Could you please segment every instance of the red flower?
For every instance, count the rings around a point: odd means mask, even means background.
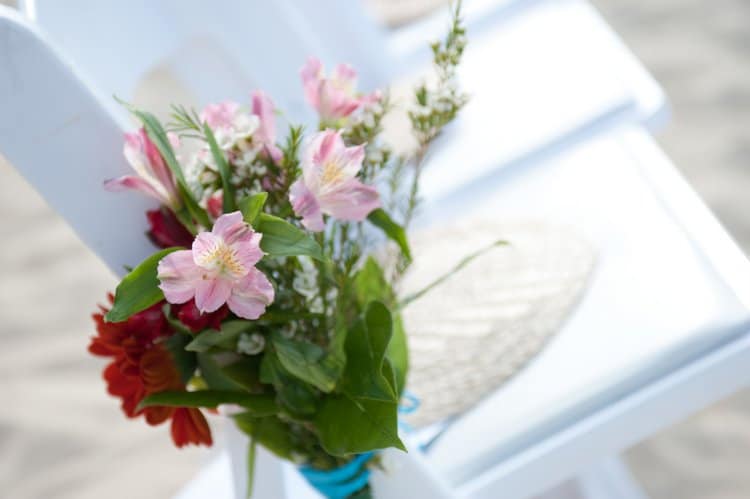
[[[207,210],[210,215],[214,218],[219,218],[223,213],[223,196],[222,192],[217,192],[207,199]]]
[[[210,430],[206,420],[202,413],[198,410],[193,408],[175,408],[172,418],[171,431],[172,439],[179,448],[189,444],[199,445],[204,444],[208,446],[212,445],[212,440]]]
[[[228,307],[224,305],[214,312],[202,314],[195,304],[194,298],[184,304],[172,305],[172,309],[177,319],[194,333],[197,333],[208,328],[219,330],[221,326],[221,322],[226,318],[229,313]]]
[[[191,247],[194,237],[180,222],[171,210],[165,207],[161,207],[160,209],[148,211],[146,213],[150,228],[147,235],[156,246],[163,248],[168,248],[176,246]]]
[[[173,441],[179,447],[189,444],[212,444],[210,429],[200,410],[192,408],[150,407],[138,410],[138,405],[147,395],[168,390],[177,391],[185,389],[171,354],[162,341],[174,333],[162,311],[163,301],[151,307],[130,317],[127,321],[116,323],[105,322],[103,317],[108,309],[101,307],[101,312],[93,315],[98,335],[92,338],[89,350],[92,354],[114,358],[102,373],[109,393],[121,399],[121,407],[128,418],[135,418],[142,415],[148,424],[157,425],[171,419]],[[114,299],[109,295],[110,302]]]

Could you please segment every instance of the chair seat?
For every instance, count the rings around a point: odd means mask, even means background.
[[[446,197],[429,199],[419,224],[428,225],[455,217],[480,216],[542,218],[569,225],[588,238],[598,250],[598,264],[589,290],[566,325],[537,358],[509,382],[453,423],[430,448],[427,458],[440,474],[457,486],[519,452],[674,371],[678,367],[709,352],[746,333],[750,324],[750,269],[744,257],[645,132],[632,128],[582,144],[555,158],[521,168],[508,168],[470,181],[468,186]],[[196,497],[197,483],[224,480],[229,476],[228,463],[215,462],[179,498]],[[588,450],[584,441],[576,451],[578,467],[602,458],[601,449]],[[287,487],[305,497],[312,492],[287,465]],[[523,487],[534,493],[546,488],[526,480]]]
[[[457,165],[481,172],[491,171],[499,166],[538,161],[540,155],[563,148],[624,123],[640,123],[654,128],[667,118],[667,101],[660,87],[595,10],[584,0],[543,1],[495,0],[495,10],[503,14],[482,22],[472,31],[472,17],[467,14],[470,38],[459,74],[460,85],[471,97],[470,102],[430,153],[429,167],[433,174],[422,182],[423,191],[432,195],[444,195],[445,189],[455,188]],[[394,46],[407,45],[442,36],[445,26],[444,13],[441,13],[440,31],[429,33],[430,22],[410,28],[409,36],[394,34]],[[420,70],[425,66],[416,64],[411,67]],[[413,69],[407,80],[415,79]],[[468,5],[487,3],[469,1]],[[516,7],[502,9],[503,4]],[[394,48],[396,54],[404,49]]]
[[[583,144],[546,161],[476,177],[465,187],[445,197],[430,199],[421,222],[426,226],[456,217],[532,217],[567,224],[588,238],[598,252],[598,263],[589,289],[569,321],[541,354],[517,376],[456,421],[431,447],[428,459],[454,484],[461,483],[601,408],[746,332],[750,315],[748,311],[750,272],[745,258],[647,135],[640,130],[629,130]],[[590,457],[582,450],[582,462]]]

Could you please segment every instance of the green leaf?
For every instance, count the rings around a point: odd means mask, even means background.
[[[393,221],[386,211],[379,208],[370,213],[367,218],[374,225],[382,230],[386,235],[389,238],[397,244],[407,260],[411,260],[411,253],[407,237],[406,232],[402,226]]]
[[[392,303],[394,300],[394,294],[390,285],[386,280],[382,268],[372,256],[369,256],[362,268],[358,271],[354,278],[354,288],[357,300],[362,308],[372,301],[379,301],[385,303]]]
[[[187,351],[200,352],[205,352],[216,346],[222,346],[228,349],[235,344],[240,334],[249,330],[253,327],[253,323],[243,320],[236,320],[222,323],[220,330],[206,330],[198,334],[186,347]]]
[[[159,261],[166,255],[184,248],[172,247],[158,252],[147,258],[127,275],[122,280],[116,289],[114,303],[111,310],[105,316],[106,322],[121,322],[126,320],[131,316],[148,308],[164,299],[163,292],[158,288],[157,268]]]
[[[275,352],[267,351],[263,357],[260,369],[260,378],[263,383],[272,384],[277,392],[277,396],[282,405],[292,414],[296,417],[303,418],[313,415],[317,409],[317,405],[316,395],[311,386],[306,383],[300,381],[285,370],[281,364]]]
[[[204,123],[203,130],[205,137],[210,149],[211,153],[218,168],[222,183],[223,197],[223,206],[222,208],[224,213],[229,213],[237,210],[235,202],[235,194],[234,187],[231,183],[231,172],[223,151],[219,148],[212,130],[207,123]]]
[[[405,447],[398,436],[397,425],[397,404],[393,402],[384,402],[369,400],[355,401],[345,396],[330,396],[325,398],[322,406],[315,418],[315,422],[320,438],[321,444],[325,451],[334,456],[343,456],[391,447],[395,447],[405,451]]]
[[[199,224],[206,228],[211,228],[212,224],[207,213],[198,203],[194,198],[190,190],[186,185],[178,183],[178,189],[187,208],[190,217],[198,221]]]
[[[295,446],[292,440],[292,431],[289,425],[283,422],[274,416],[258,418],[251,414],[243,413],[232,416],[239,429],[251,437],[272,452],[283,459],[291,460],[292,452]]]
[[[268,193],[264,192],[260,192],[251,196],[247,196],[239,201],[239,208],[243,216],[245,222],[251,225],[254,225],[264,206],[268,196]]]
[[[345,347],[346,353],[346,366],[342,380],[342,390],[349,395],[357,399],[367,399],[394,402],[398,400],[396,393],[383,375],[383,363],[386,351],[392,335],[392,320],[391,315],[387,308],[381,302],[371,302],[368,306],[362,319],[358,320],[347,335]]]
[[[236,362],[235,362],[221,368],[222,373],[228,378],[241,386],[250,392],[263,392],[263,386],[260,381],[260,370],[261,356],[244,356]]]
[[[399,388],[396,371],[387,356],[386,356],[383,363],[382,370],[382,374],[388,383],[392,390],[396,393],[400,393]]]
[[[384,303],[391,304],[395,302],[395,295],[380,266],[373,258],[370,256],[354,278],[354,290],[359,304],[362,308],[372,301],[380,301]],[[393,313],[393,333],[386,352],[386,359],[390,362],[395,373],[396,381],[396,393],[400,395],[404,389],[408,365],[408,350],[405,333],[400,315]]]
[[[197,360],[201,376],[210,390],[220,390],[243,391],[244,387],[239,383],[230,378],[224,371],[224,366],[221,365],[212,354],[205,352],[197,353]]]
[[[300,229],[280,218],[262,212],[256,219],[254,229],[263,234],[260,244],[262,250],[272,256],[295,256],[306,255],[321,261],[325,260],[321,247],[312,237]]]
[[[171,316],[171,306],[169,303],[165,303],[162,308],[162,311],[167,321],[174,330],[184,334],[189,335],[192,339],[192,331],[186,326],[177,319]]]
[[[177,181],[184,184],[185,180],[181,167],[177,161],[170,143],[166,132],[157,118],[152,113],[131,108],[131,112],[141,121],[148,136],[157,148],[175,177]]]
[[[343,355],[337,355],[335,350],[330,352],[317,345],[311,343],[287,339],[275,332],[272,336],[272,342],[281,365],[291,374],[304,381],[327,393],[331,392],[343,370],[345,362]]]
[[[247,479],[246,498],[251,498],[254,486],[256,453],[257,442],[255,437],[251,436],[248,444],[247,463]]]
[[[150,113],[129,107],[132,113],[141,121],[148,136],[155,145],[175,177],[176,183],[182,199],[185,203],[190,213],[199,223],[205,227],[210,227],[211,225],[208,215],[204,209],[200,207],[195,197],[189,188],[183,174],[182,169],[177,160],[168,138],[166,132],[157,118]]]
[[[399,305],[400,308],[404,308],[410,303],[420,298],[458,272],[476,258],[493,249],[499,246],[508,244],[507,241],[502,240],[498,240],[488,246],[481,249],[465,257],[461,260],[450,270],[417,292],[413,293],[402,299]]]
[[[386,352],[386,358],[390,363],[394,371],[396,383],[396,392],[400,397],[405,387],[409,364],[408,344],[402,318],[399,313],[393,316],[393,333]]]
[[[166,391],[152,394],[145,397],[137,407],[142,408],[154,406],[204,408],[214,408],[222,404],[235,404],[247,409],[247,413],[260,417],[276,414],[277,408],[272,395],[257,395],[234,391],[212,390],[199,390],[195,391]]]
[[[180,375],[182,383],[186,383],[193,378],[197,365],[197,360],[196,355],[192,352],[186,351],[185,346],[193,339],[189,334],[179,333],[174,334],[163,343],[171,354]]]
[[[323,319],[323,314],[319,313],[314,313],[303,310],[291,310],[271,305],[261,317],[254,322],[256,323],[266,325],[270,325],[285,324],[294,320],[304,320]]]

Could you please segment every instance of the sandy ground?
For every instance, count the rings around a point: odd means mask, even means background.
[[[102,363],[84,353],[92,327],[86,312],[116,283],[106,269],[28,185],[0,157],[0,319],[0,397],[5,402],[0,412],[0,496],[11,499],[166,498],[193,475],[208,452],[194,449],[178,452],[172,448],[166,429],[125,422],[114,401],[105,396],[99,374]],[[658,140],[747,251],[750,247],[750,216],[746,215],[750,152],[748,122],[750,111],[750,3],[745,0],[593,0],[664,86],[674,105],[674,119]],[[750,496],[750,393],[745,392],[706,410],[628,451],[628,461],[646,490],[655,499],[745,499]],[[415,0],[407,10],[399,11],[392,8],[399,0],[380,0],[394,19],[400,14],[416,15],[436,0]]]

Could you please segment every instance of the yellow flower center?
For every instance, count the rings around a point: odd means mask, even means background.
[[[235,277],[241,277],[247,273],[246,269],[240,262],[237,257],[235,250],[223,243],[219,243],[209,251],[201,255],[199,265],[205,268],[213,270],[223,274],[228,274]]]
[[[329,161],[324,163],[321,174],[320,179],[322,185],[329,185],[336,184],[340,182],[344,179],[344,174],[343,169],[339,167],[337,163],[333,161]]]

